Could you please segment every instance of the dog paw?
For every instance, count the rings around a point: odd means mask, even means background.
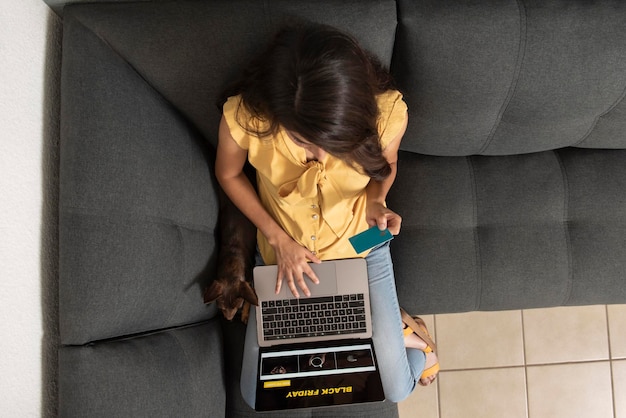
[[[244,301],[244,303],[241,310],[241,322],[247,325],[249,317],[250,309],[251,305],[248,301]]]

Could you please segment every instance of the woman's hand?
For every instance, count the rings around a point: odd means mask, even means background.
[[[321,260],[316,257],[312,252],[299,244],[286,234],[275,244],[272,244],[276,254],[278,270],[276,290],[277,295],[280,291],[285,280],[288,287],[296,298],[300,297],[298,287],[308,298],[311,294],[304,277],[305,273],[314,284],[319,284],[319,279],[311,268],[308,262],[321,263]]]
[[[392,235],[398,235],[400,231],[402,219],[401,216],[389,209],[381,203],[377,202],[371,202],[367,204],[366,215],[366,220],[369,226],[377,225],[380,230],[388,229]]]

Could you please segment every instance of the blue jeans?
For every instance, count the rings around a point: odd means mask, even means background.
[[[389,243],[385,243],[371,251],[366,258],[369,280],[373,333],[372,337],[386,399],[397,403],[409,396],[416,386],[424,369],[425,363],[425,355],[421,350],[405,348],[402,330],[403,326],[397,296]],[[255,404],[258,357],[259,348],[257,343],[255,310],[251,309],[245,340],[245,346],[240,384],[243,398],[252,408]]]

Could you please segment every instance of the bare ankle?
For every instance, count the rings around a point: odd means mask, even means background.
[[[405,347],[418,349],[424,351],[422,350],[426,349],[427,345],[424,341],[415,334],[412,333],[404,337]]]

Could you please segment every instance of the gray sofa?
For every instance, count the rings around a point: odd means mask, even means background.
[[[65,417],[240,417],[257,415],[243,403],[238,389],[244,325],[223,321],[214,306],[203,305],[202,292],[214,276],[216,257],[217,203],[213,164],[219,114],[215,103],[221,90],[280,23],[297,16],[344,28],[390,67],[409,106],[410,122],[400,151],[399,174],[387,203],[403,216],[403,229],[391,243],[400,302],[408,311],[421,314],[593,304],[626,303],[626,82],[626,2],[499,0],[480,1],[422,0],[187,0],[64,4],[50,0],[63,19],[59,221],[60,284],[59,415]],[[397,417],[397,405],[387,402],[369,405],[293,412],[292,417]]]

